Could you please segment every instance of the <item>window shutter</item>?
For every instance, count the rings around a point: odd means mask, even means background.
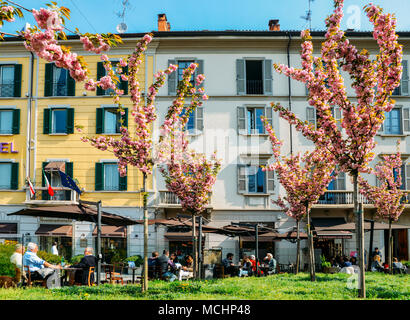
[[[311,107],[307,107],[306,112],[307,110],[307,114],[306,119],[309,123],[313,124],[316,129],[316,113],[315,108]]]
[[[73,162],[65,162],[65,174],[72,178],[73,178]],[[71,200],[71,195],[72,191],[70,190],[66,190],[65,192],[66,196],[65,199],[67,200]]]
[[[44,108],[43,121],[43,134],[49,134],[50,132],[50,128],[51,128],[50,124],[51,116],[51,109],[47,108],[45,110]]]
[[[203,122],[203,107],[197,107],[196,112],[196,130],[201,131],[202,133],[204,125]]]
[[[379,134],[382,134],[384,131],[384,122],[386,120],[383,120],[383,122],[382,122],[380,127],[378,131]],[[386,115],[383,111],[384,116],[386,116]]]
[[[49,183],[51,183],[51,178],[50,174],[44,171],[45,167],[47,166],[48,162],[43,162],[42,165],[42,170],[41,174],[42,180],[42,187],[46,187],[46,183],[45,181],[43,172],[45,172],[46,175],[48,180],[49,180]],[[50,197],[47,190],[43,190],[42,193],[42,200],[50,200]]]
[[[20,109],[14,109],[13,111],[13,115],[12,132],[14,134],[19,134],[20,132]]]
[[[121,115],[122,122],[122,126],[127,127],[128,127],[128,108],[123,108],[125,113],[124,115]]]
[[[271,171],[264,171],[266,172],[267,180],[267,192],[269,193],[273,193],[274,191],[274,172],[273,170]]]
[[[104,67],[103,62],[98,62],[97,65],[97,81],[101,79],[100,78],[104,77],[106,73],[106,71]],[[99,87],[98,86],[96,92],[98,96],[103,95],[104,95],[104,90]]]
[[[103,133],[104,127],[104,108],[97,108],[96,111],[96,133]]]
[[[104,190],[104,182],[103,184],[104,178],[104,164],[102,163],[96,163],[95,170],[95,190],[97,191]]]
[[[177,84],[177,80],[178,68],[177,70],[168,75],[168,95],[171,96],[175,96],[176,94]],[[168,60],[168,66],[171,64],[176,65],[178,61],[174,60]]]
[[[68,108],[67,111],[67,124],[66,129],[67,127],[67,133],[70,134],[74,133],[74,108]]]
[[[19,168],[19,163],[12,163],[11,166],[11,190],[18,190]]]
[[[22,65],[20,64],[15,64],[14,67],[14,85],[13,96],[16,97],[21,97],[21,93],[22,75]]]
[[[410,164],[407,164],[406,167],[406,190],[410,190]]]
[[[273,112],[272,107],[268,106],[270,107],[265,107],[265,116],[267,119],[270,125],[273,127]],[[266,129],[265,132],[266,134]]]
[[[127,95],[128,93],[128,81],[125,81],[120,78],[120,89],[124,91],[124,95]],[[124,66],[126,67],[123,67],[123,73],[124,75],[128,75],[128,66]]]
[[[403,131],[408,132],[410,132],[410,108],[402,108],[403,118]]]
[[[340,107],[335,106],[331,108],[332,112],[332,116],[335,118],[337,125],[338,129],[341,130],[342,130],[341,121],[342,116],[341,115],[341,111]]]
[[[264,66],[264,94],[267,95],[273,95],[273,87],[272,68],[272,60],[268,59],[264,59],[266,60],[263,60]]]
[[[237,107],[237,124],[238,134],[246,134],[246,114],[245,107]]]
[[[123,177],[120,176],[119,179],[119,191],[126,191],[127,189],[127,178],[128,172],[127,170],[127,175]]]
[[[236,76],[237,88],[237,95],[245,95],[246,93],[246,87],[245,83],[246,81],[246,77],[245,60],[243,59],[237,59],[236,62],[236,70],[237,78]]]
[[[54,63],[49,63],[45,64],[45,83],[44,96],[52,96],[53,94],[53,75]]]
[[[409,95],[409,84],[408,65],[408,60],[402,60],[402,64],[403,68],[401,82],[400,84],[401,88],[401,95]]]
[[[74,79],[71,77],[69,73],[68,72],[67,79],[67,96],[75,96],[75,87],[76,83]]]
[[[200,74],[204,74],[204,60],[197,60],[195,61],[198,65],[197,69],[195,71],[195,77],[194,81],[196,79],[196,75],[197,76]],[[204,87],[204,85],[205,81],[203,81],[200,86],[200,87]],[[199,87],[197,86],[196,86],[197,88]]]
[[[336,180],[336,190],[346,190],[345,181],[345,172],[340,172]]]
[[[237,168],[237,179],[238,193],[246,193],[246,166],[244,165],[238,165]]]

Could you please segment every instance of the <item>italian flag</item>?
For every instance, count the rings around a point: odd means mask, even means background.
[[[43,169],[43,173],[46,184],[48,190],[48,194],[51,196],[54,196],[54,191],[51,186]]]
[[[30,190],[30,194],[32,198],[35,194],[35,190],[29,178],[28,177],[28,182]]]

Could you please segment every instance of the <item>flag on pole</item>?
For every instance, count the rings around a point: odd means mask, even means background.
[[[48,191],[48,193],[50,196],[54,196],[54,191],[51,186],[48,180],[44,170],[43,169],[43,173],[46,184]]]
[[[82,192],[78,187],[72,178],[63,172],[59,170],[58,172],[59,172],[61,179],[62,184],[63,186],[71,189],[76,191],[77,193],[81,195]]]
[[[35,194],[35,190],[31,182],[29,177],[27,178],[30,190],[30,194],[32,198]]]

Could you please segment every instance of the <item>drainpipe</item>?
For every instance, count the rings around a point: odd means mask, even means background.
[[[38,94],[39,88],[39,59],[35,56],[36,62],[36,92],[34,98],[34,105],[35,111],[34,109],[35,114],[34,127],[34,139],[33,144],[34,142],[33,148],[34,152],[33,153],[33,178],[34,184],[36,181],[36,171],[37,151],[37,138],[38,126],[37,128],[38,122],[38,100],[39,92]]]
[[[291,79],[292,78],[288,77],[288,103],[289,105],[288,110],[290,111],[292,110],[291,99],[291,92],[292,94],[291,87]],[[290,32],[287,32],[288,36],[287,54],[287,61],[289,68],[290,66],[290,46],[292,38]],[[293,154],[293,140],[292,129],[292,125],[290,125],[290,150],[292,156]]]
[[[33,86],[34,64],[34,56],[32,52],[29,53],[31,54],[30,61],[30,68],[29,89],[28,95],[27,110],[27,127],[26,125],[27,130],[26,145],[27,150],[26,159],[26,177],[30,177],[31,170],[30,162],[31,164],[31,127],[32,123],[31,118],[31,113],[33,90]]]

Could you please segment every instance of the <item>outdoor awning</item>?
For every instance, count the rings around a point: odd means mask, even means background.
[[[124,226],[119,226],[121,227],[115,226],[101,226],[101,237],[107,237],[122,238],[126,238],[127,236],[127,228]],[[97,227],[96,227],[93,232],[93,236],[97,236]]]
[[[0,234],[17,234],[17,223],[0,223]]]
[[[269,243],[274,241],[278,241],[279,240],[276,236],[270,235],[259,235],[258,238],[258,242],[265,242]],[[254,236],[240,236],[240,238],[242,241],[249,242],[254,242],[256,241],[256,237]]]
[[[312,218],[312,224],[315,231],[321,231],[325,230],[332,231],[356,231],[355,223],[351,222],[352,223],[346,223],[344,218]],[[389,224],[387,223],[374,222],[374,230],[389,230]],[[392,229],[409,229],[410,226],[399,225],[395,223],[392,223]],[[371,222],[364,222],[364,229],[367,231],[371,229]]]
[[[169,240],[174,241],[192,241],[192,232],[168,232],[163,236]],[[202,238],[204,242],[204,238],[205,236],[203,233]]]
[[[316,233],[317,238],[328,239],[351,239],[352,237],[352,233],[348,231],[325,231],[321,230],[323,231],[317,231],[317,235]]]
[[[52,170],[59,170],[63,172],[65,172],[65,162],[49,162],[44,168],[45,171]]]
[[[41,224],[35,233],[35,235],[46,236],[59,236],[72,237],[72,225],[61,225],[45,224]]]

